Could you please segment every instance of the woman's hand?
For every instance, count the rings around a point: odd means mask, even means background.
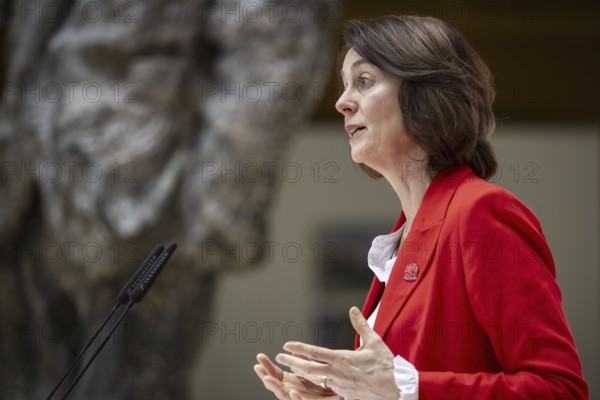
[[[287,342],[283,349],[294,354],[277,354],[276,361],[287,366],[298,376],[310,381],[315,385],[319,385],[325,376],[326,385],[339,395],[347,399],[376,400],[400,399],[400,392],[395,383],[394,376],[394,357],[392,353],[383,341],[370,327],[356,306],[350,309],[350,319],[355,329],[363,341],[363,345],[355,351],[343,350],[333,350],[297,342]]]
[[[292,373],[282,371],[280,368],[273,364],[269,358],[263,354],[258,354],[257,359],[259,363],[254,366],[254,370],[260,378],[267,389],[273,392],[279,400],[319,400],[324,399],[328,400],[341,399],[330,389],[324,389],[303,378]]]

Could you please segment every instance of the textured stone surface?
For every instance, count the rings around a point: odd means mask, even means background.
[[[225,268],[249,266],[216,250],[222,246],[264,241],[269,206],[288,144],[295,130],[316,104],[313,88],[324,81],[333,57],[333,40],[338,2],[317,0],[289,2],[156,0],[134,1],[53,1],[5,2],[4,89],[0,112],[0,160],[3,169],[0,190],[0,238],[3,247],[0,262],[0,316],[3,327],[0,397],[15,399],[41,398],[46,395],[85,340],[112,306],[118,291],[146,254],[159,242],[177,241],[180,248],[144,303],[133,309],[118,337],[108,345],[80,385],[73,398],[98,399],[186,399],[187,372],[199,349],[200,323],[208,317],[215,274]]]

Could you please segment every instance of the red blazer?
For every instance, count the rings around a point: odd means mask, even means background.
[[[371,314],[381,299],[381,304],[374,328],[395,355],[400,355],[413,364],[419,372],[419,400],[439,399],[562,399],[588,399],[588,391],[572,335],[562,308],[560,291],[555,278],[555,265],[539,222],[532,212],[512,194],[475,176],[468,166],[438,173],[427,190],[407,238],[403,243],[386,288],[378,279],[374,279],[363,309],[366,318]],[[402,213],[393,230],[397,230],[406,220]]]

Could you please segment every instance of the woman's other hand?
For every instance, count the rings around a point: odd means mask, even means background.
[[[330,400],[341,399],[330,389],[325,389],[300,376],[282,370],[274,364],[271,361],[265,354],[258,354],[257,359],[259,363],[254,366],[255,371],[267,389],[274,393],[278,400],[319,400],[323,399]]]
[[[287,342],[283,349],[293,354],[278,354],[275,360],[279,363],[288,366],[297,377],[301,377],[311,382],[317,387],[326,376],[326,385],[339,395],[346,399],[379,400],[400,399],[400,392],[394,380],[394,357],[392,353],[380,337],[370,327],[358,308],[352,307],[350,311],[350,319],[354,328],[363,340],[363,345],[355,351],[345,350],[333,350],[297,342]],[[282,399],[288,399],[297,400],[292,397],[278,397]]]

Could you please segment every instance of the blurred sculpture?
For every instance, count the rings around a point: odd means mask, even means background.
[[[304,2],[155,0],[117,1],[24,0],[2,3],[4,29],[2,99],[0,106],[0,239],[1,243],[0,264],[0,397],[14,400],[44,398],[114,302],[117,293],[148,252],[159,243],[178,241],[179,249],[145,301],[131,312],[116,338],[103,351],[72,397],[83,399],[188,399],[188,372],[200,349],[201,321],[208,319],[216,274],[220,269],[248,264],[225,249],[249,242],[259,243],[264,239],[267,214],[284,155],[293,131],[305,119],[317,101],[331,60],[338,2],[314,0]]]

